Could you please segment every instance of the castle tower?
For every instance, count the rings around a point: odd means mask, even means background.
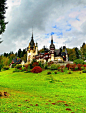
[[[55,45],[53,43],[53,36],[51,34],[51,43],[50,48],[51,60],[54,61],[54,57],[55,49]]]
[[[33,37],[33,31],[32,34],[31,40],[28,47],[27,52],[27,62],[31,62],[30,63],[33,61],[34,56],[38,54],[38,47],[36,42],[36,47],[35,45]]]
[[[68,61],[68,55],[67,50],[65,45],[65,49],[66,57],[66,61]]]
[[[37,56],[38,52],[38,43],[36,43],[36,53],[35,53]]]

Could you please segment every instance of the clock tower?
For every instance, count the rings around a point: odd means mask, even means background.
[[[54,61],[54,57],[55,49],[55,45],[53,43],[53,36],[51,34],[51,40],[50,51],[51,57],[51,61]]]

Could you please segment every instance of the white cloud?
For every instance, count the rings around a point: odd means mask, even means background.
[[[63,19],[64,19],[64,16],[59,17],[56,21],[57,22],[58,22]]]
[[[69,15],[70,18],[76,18],[76,16],[78,16],[80,12],[76,11],[75,12],[71,12]]]
[[[45,39],[45,34],[47,34],[53,32],[57,32],[55,33],[62,32],[63,34],[59,39],[59,36],[55,35],[53,36],[56,47],[57,48],[61,47],[62,46],[67,42],[67,45],[70,45],[70,47],[81,45],[85,39],[84,40],[86,32],[85,30],[86,28],[86,8],[83,7],[86,5],[86,0],[77,0],[78,1],[72,0],[64,0],[66,1],[60,0],[37,0],[7,0],[7,5],[8,7],[6,15],[6,21],[8,21],[9,22],[6,29],[5,33],[1,36],[2,40],[4,40],[2,44],[0,44],[0,53],[14,51],[14,52],[18,50],[20,48],[26,48],[28,45],[31,38],[32,27],[33,25],[33,30],[34,38],[35,42],[38,42],[38,48],[41,49],[44,45],[48,47],[49,47],[51,38],[49,35],[49,38]],[[51,27],[56,24],[58,28],[56,29]],[[76,20],[76,18],[77,16],[79,20],[80,18],[80,21]],[[67,29],[71,29],[70,31],[66,31]],[[76,40],[73,39],[77,39],[77,44],[76,41]],[[74,36],[75,38],[72,37]],[[70,41],[71,39],[71,43]],[[68,25],[69,24],[71,25]]]

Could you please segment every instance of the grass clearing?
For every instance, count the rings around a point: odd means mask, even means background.
[[[13,69],[11,69],[9,70],[0,72],[0,91],[3,92],[5,92],[4,91],[9,93],[9,96],[7,97],[3,97],[5,96],[0,97],[0,104],[1,102],[0,111],[2,113],[6,112],[7,113],[38,113],[73,113],[71,112],[78,113],[82,113],[86,112],[86,74],[84,73],[80,74],[80,72],[74,72],[71,74],[67,74],[67,72],[57,72],[57,74],[53,73],[56,71],[51,71],[51,75],[47,75],[47,72],[51,70],[46,70],[40,73],[36,74],[32,73],[18,72],[13,73]]]

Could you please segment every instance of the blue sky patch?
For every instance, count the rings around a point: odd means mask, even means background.
[[[51,31],[51,35],[54,35],[56,33],[52,32]]]
[[[58,29],[57,28],[56,24],[55,26],[52,27],[54,28]]]
[[[67,29],[65,30],[67,31],[71,31],[71,28]]]
[[[64,34],[61,32],[57,32],[56,34],[57,36],[62,35]]]
[[[83,7],[86,8],[86,6]]]
[[[76,20],[80,21],[81,20],[77,17],[76,16]]]

